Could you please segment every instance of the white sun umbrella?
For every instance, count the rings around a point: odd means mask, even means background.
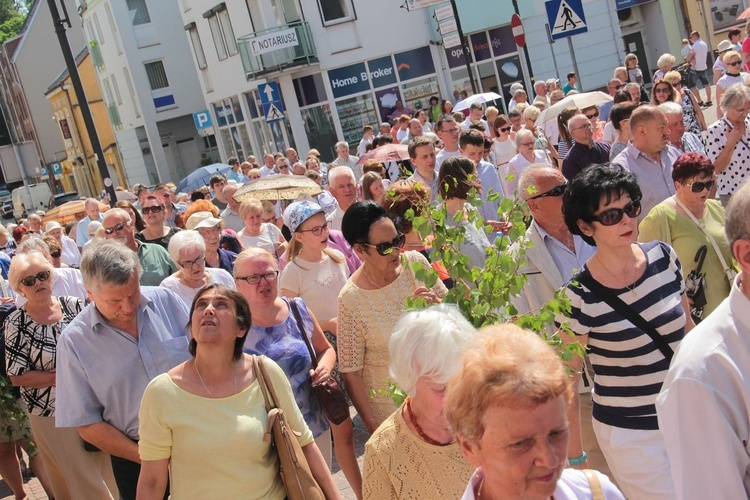
[[[605,93],[598,91],[569,95],[554,105],[542,111],[536,122],[539,125],[556,119],[565,108],[571,107],[575,107],[582,109],[593,106],[597,106],[607,102],[612,101],[612,97]]]
[[[499,99],[503,97],[493,92],[487,92],[485,93],[475,94],[459,102],[453,109],[454,112],[461,111],[470,108],[471,105],[475,103],[483,104],[489,101],[493,101]]]

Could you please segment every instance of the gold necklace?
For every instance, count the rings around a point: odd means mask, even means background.
[[[194,367],[199,379],[201,382],[205,390],[211,398],[215,398],[211,392],[208,388],[203,379],[198,369],[197,363],[197,359],[194,359]],[[237,393],[237,364],[235,360],[234,365],[234,388],[232,396]]]
[[[599,253],[596,254],[597,259],[600,263],[604,269],[613,279],[613,280],[618,281],[616,277],[610,271],[606,266],[600,257]],[[625,288],[630,291],[633,296],[637,296],[637,292],[634,289],[636,284],[635,280],[630,286],[626,285],[624,285]],[[635,269],[635,262],[633,266]]]
[[[364,264],[362,267],[362,271],[363,273],[371,284],[376,288],[374,289],[379,289],[383,287],[381,285],[377,285],[371,278],[367,272],[366,270],[366,266]]]

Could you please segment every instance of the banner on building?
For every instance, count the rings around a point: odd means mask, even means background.
[[[283,49],[297,46],[299,43],[296,30],[292,28],[275,32],[270,34],[260,36],[250,39],[252,53],[257,56],[270,52]]]

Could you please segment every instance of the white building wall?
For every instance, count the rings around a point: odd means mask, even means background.
[[[55,32],[47,1],[40,1],[32,13],[22,40],[19,44],[14,55],[15,64],[22,85],[41,151],[41,161],[46,164],[65,158],[65,153],[57,123],[54,119],[48,103],[44,96],[48,87],[65,67],[61,49]],[[75,24],[66,32],[74,57],[83,47],[85,42],[81,28]],[[69,13],[76,14],[76,5],[74,0],[64,0]]]

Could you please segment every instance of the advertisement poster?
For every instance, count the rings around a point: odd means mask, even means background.
[[[742,22],[737,20],[737,16],[741,14],[746,8],[747,0],[708,0],[708,7],[709,11],[705,14],[709,16],[713,24],[714,32],[720,31]]]

